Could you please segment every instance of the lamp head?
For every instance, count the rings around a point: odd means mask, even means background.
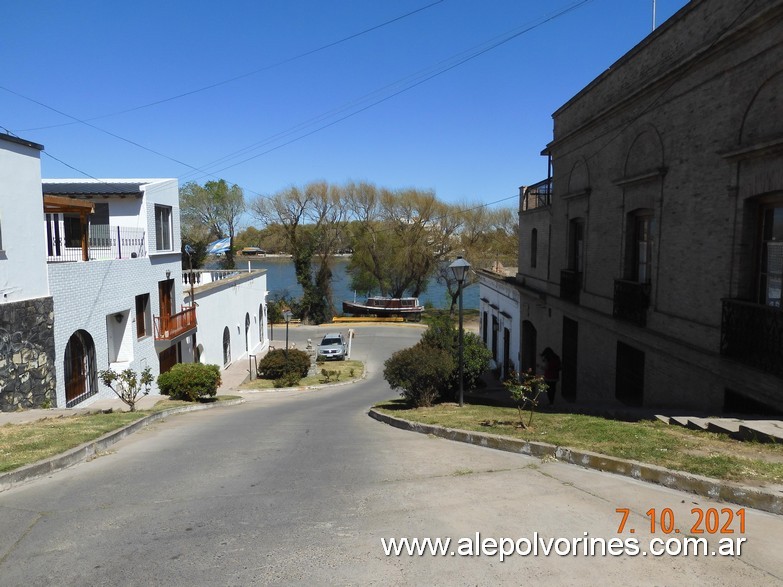
[[[462,256],[458,256],[456,260],[448,266],[452,271],[455,278],[457,282],[461,285],[464,281],[467,276],[467,273],[471,266]]]

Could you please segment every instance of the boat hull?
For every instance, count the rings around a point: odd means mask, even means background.
[[[400,316],[408,319],[415,320],[420,318],[424,308],[418,303],[418,299],[414,298],[368,298],[365,303],[343,301],[343,312],[357,316],[367,316],[390,317]]]

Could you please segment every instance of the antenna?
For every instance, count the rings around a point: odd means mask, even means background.
[[[656,28],[656,0],[652,0],[652,30],[654,31]]]

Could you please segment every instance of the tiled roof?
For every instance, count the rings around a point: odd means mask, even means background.
[[[76,196],[81,195],[85,196],[96,195],[141,195],[141,186],[145,185],[150,182],[128,181],[112,181],[89,182],[53,182],[43,181],[42,186],[44,195],[63,195]]]

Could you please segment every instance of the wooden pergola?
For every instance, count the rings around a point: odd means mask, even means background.
[[[88,227],[88,216],[94,212],[94,203],[69,197],[49,195],[44,195],[44,214],[50,214],[65,213],[74,214],[78,214],[80,219],[81,239],[82,261],[89,261],[89,255],[88,238],[89,234]]]

